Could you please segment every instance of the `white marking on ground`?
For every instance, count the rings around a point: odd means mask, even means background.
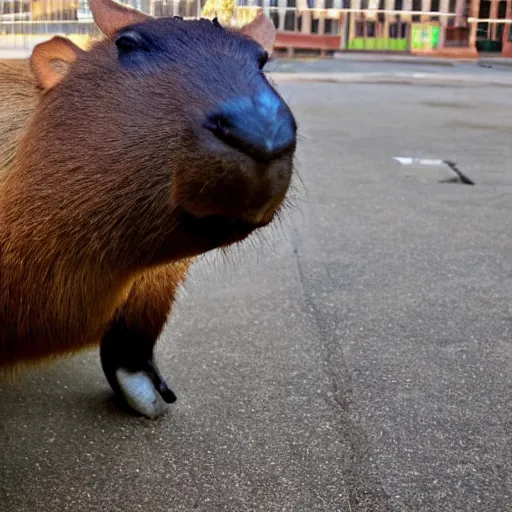
[[[444,161],[440,159],[415,158],[413,157],[394,157],[392,158],[401,164],[401,165],[406,166],[412,165],[427,166],[432,166],[441,167],[446,165]]]

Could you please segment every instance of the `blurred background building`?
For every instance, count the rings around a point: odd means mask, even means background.
[[[230,24],[241,24],[251,19],[261,9],[273,19],[278,31],[276,52],[289,54],[330,53],[337,51],[380,51],[417,53],[453,56],[475,56],[477,52],[494,52],[512,56],[512,36],[509,30],[512,19],[512,0],[123,0],[121,1],[158,17],[177,15],[187,18],[210,17],[221,12]],[[0,0],[0,47],[30,47],[54,34],[66,34],[82,46],[98,35],[92,19],[87,0]]]

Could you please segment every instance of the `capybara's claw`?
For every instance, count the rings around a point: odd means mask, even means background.
[[[152,358],[148,363],[148,375],[151,379],[154,386],[156,390],[164,401],[169,404],[173,403],[178,399],[174,393],[169,387],[167,383],[160,373],[156,367]]]

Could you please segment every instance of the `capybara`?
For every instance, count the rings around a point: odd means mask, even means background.
[[[85,52],[65,37],[55,37],[35,47],[29,61],[0,65],[0,365],[4,372],[100,344],[101,364],[110,385],[133,409],[151,418],[159,415],[176,397],[159,373],[152,352],[170,312],[177,287],[183,281],[192,262],[205,252],[240,242],[256,230],[270,224],[284,203],[293,173],[297,127],[293,113],[262,71],[275,40],[274,23],[262,13],[241,29],[225,28],[214,19],[186,20],[179,18],[154,18],[110,0],[90,0],[94,20],[104,36]]]

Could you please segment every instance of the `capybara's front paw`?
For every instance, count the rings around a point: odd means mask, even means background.
[[[141,414],[152,419],[156,418],[164,414],[167,408],[167,404],[172,403],[176,401],[176,396],[168,386],[158,372],[143,370],[133,372],[123,368],[119,368],[115,373],[115,378],[118,385],[118,389],[121,395],[129,406]]]
[[[176,401],[176,396],[161,375],[154,361],[152,346],[142,342],[142,338],[128,339],[120,339],[113,328],[110,333],[105,336],[101,344],[100,354],[102,367],[109,384],[116,393],[123,398],[130,407],[141,414],[152,419],[161,416],[167,409],[166,405]]]

